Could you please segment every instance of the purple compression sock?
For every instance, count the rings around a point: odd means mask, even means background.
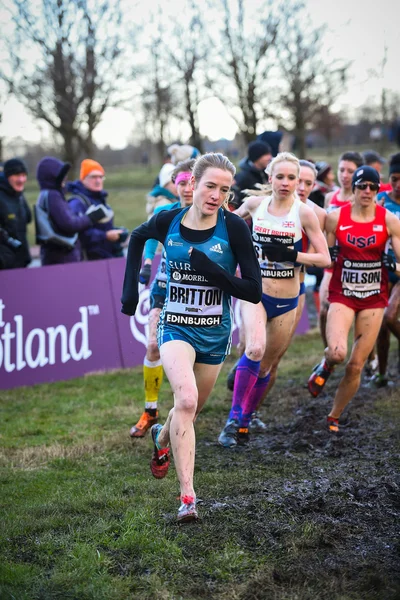
[[[242,408],[242,416],[240,420],[240,427],[248,428],[250,422],[251,416],[256,409],[268,385],[270,378],[270,372],[265,377],[261,378],[259,377],[256,382],[250,393],[247,397],[246,401]]]
[[[235,419],[240,420],[242,416],[244,406],[251,391],[256,383],[260,366],[260,361],[253,361],[243,354],[238,364],[238,365],[235,377],[232,405],[228,419]]]

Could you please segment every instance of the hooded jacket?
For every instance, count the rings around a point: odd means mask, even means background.
[[[27,224],[31,222],[32,218],[32,214],[23,193],[15,191],[9,183],[7,178],[2,174],[0,177],[0,227],[4,229],[10,236],[20,241],[23,245],[17,250],[12,252],[12,267],[10,261],[8,261],[8,268],[18,268],[25,267],[31,262],[31,258],[27,238]]]
[[[243,202],[245,196],[242,192],[242,190],[249,189],[254,189],[257,183],[264,185],[268,183],[268,176],[263,169],[258,169],[249,158],[245,158],[240,161],[239,165],[240,171],[235,176],[235,181],[232,189],[235,195],[234,204],[239,207]]]
[[[106,235],[107,231],[114,229],[114,223],[112,219],[106,223],[97,223],[79,234],[82,248],[86,253],[88,260],[93,260],[117,257],[122,255],[122,246],[117,242],[112,242],[106,239]],[[94,192],[86,188],[80,180],[67,183],[66,190],[72,197],[69,198],[69,206],[72,212],[77,216],[84,215],[87,209],[91,204],[97,206],[101,204],[110,209],[110,207],[107,203],[108,192],[104,191]]]
[[[76,216],[71,210],[65,198],[62,188],[62,183],[71,166],[53,157],[45,157],[38,164],[36,177],[41,191],[48,191],[48,207],[49,215],[55,231],[60,234],[67,236],[82,232],[92,226],[92,222],[90,218],[84,214],[80,216]],[[79,239],[72,250],[48,243],[41,246],[41,255],[42,265],[62,264],[72,262],[77,262],[81,260],[81,249]]]
[[[156,207],[175,203],[180,199],[171,192],[165,188],[157,184],[150,192],[147,196],[146,207],[146,212],[149,218],[153,215]]]

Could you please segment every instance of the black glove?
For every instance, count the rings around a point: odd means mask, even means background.
[[[339,253],[340,247],[337,245],[328,248],[330,255],[332,261],[335,261],[337,258]]]
[[[139,282],[145,285],[149,283],[151,275],[151,265],[149,264],[145,264],[142,268],[139,274]]]
[[[92,205],[87,209],[86,214],[91,220],[94,223],[99,223],[97,222],[105,223],[111,220],[114,215],[113,211],[102,204],[96,205]]]
[[[386,253],[382,253],[382,263],[389,271],[394,272],[398,269],[397,268],[396,261],[394,257]]]
[[[267,257],[269,261],[274,262],[295,262],[297,258],[298,252],[295,250],[281,244],[276,244],[266,243],[262,245],[262,249],[263,257]]]
[[[22,242],[21,242],[17,239],[10,236],[7,231],[2,228],[0,228],[0,242],[5,244],[6,245],[14,251],[16,251],[22,246]]]
[[[115,229],[119,229],[122,230],[119,237],[119,243],[124,243],[127,239],[130,233],[128,229],[124,227],[115,227]]]
[[[129,305],[123,304],[121,308],[121,313],[125,314],[129,316],[133,316],[135,314],[138,302],[138,300],[134,302],[134,304]]]

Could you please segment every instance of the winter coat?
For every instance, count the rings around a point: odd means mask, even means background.
[[[107,240],[106,236],[106,232],[115,228],[113,219],[105,223],[97,223],[79,234],[81,245],[83,250],[86,255],[88,260],[92,260],[110,258],[122,256],[122,248],[120,243]],[[94,192],[87,189],[80,180],[68,183],[66,189],[68,193],[70,210],[77,216],[83,215],[91,204],[97,206],[102,204],[108,208],[111,208],[107,203],[108,192],[104,191]]]
[[[92,226],[92,221],[87,215],[76,216],[71,210],[65,198],[62,188],[62,183],[70,167],[67,163],[64,163],[57,159],[52,157],[44,157],[37,166],[37,178],[39,185],[41,191],[48,190],[48,208],[51,221],[56,232],[62,235],[70,237],[87,229]],[[41,257],[42,265],[65,264],[63,263],[77,262],[81,260],[81,250],[79,238],[73,249],[65,248],[49,243],[41,245]]]
[[[147,196],[146,208],[146,212],[149,218],[153,215],[155,208],[159,206],[171,204],[176,202],[179,198],[171,193],[169,190],[158,185],[156,185]]]
[[[246,195],[242,193],[242,190],[249,189],[255,189],[255,185],[258,183],[264,185],[268,183],[268,176],[263,169],[258,169],[254,164],[254,163],[247,158],[244,158],[239,164],[240,169],[235,176],[235,181],[232,189],[235,195],[235,198],[233,202],[236,206],[241,206]]]
[[[32,218],[32,214],[23,193],[15,191],[9,183],[7,178],[3,174],[0,178],[0,227],[6,231],[8,235],[20,241],[23,245],[17,250],[13,251],[13,256],[9,254],[9,250],[3,249],[7,257],[7,268],[18,268],[25,267],[31,262],[31,258],[27,238],[27,224],[31,222]],[[11,260],[12,256],[15,260]]]

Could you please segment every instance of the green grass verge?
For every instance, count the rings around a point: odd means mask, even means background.
[[[317,333],[295,338],[281,366],[278,382],[264,413],[271,425],[270,434],[253,439],[251,448],[225,451],[214,444],[230,405],[224,377],[234,358],[229,359],[210,399],[196,425],[197,445],[195,485],[200,500],[201,522],[181,527],[176,524],[178,484],[173,467],[165,480],[157,481],[149,475],[150,439],[131,441],[127,432],[142,410],[143,393],[140,368],[3,392],[0,400],[1,439],[0,472],[2,526],[0,536],[0,598],[28,600],[38,599],[117,600],[139,599],[191,600],[207,598],[303,600],[321,598],[342,600],[395,599],[399,589],[391,554],[383,548],[393,545],[396,531],[396,504],[387,508],[393,536],[383,530],[383,517],[377,518],[383,488],[391,499],[390,464],[400,453],[394,425],[400,416],[398,399],[394,392],[374,393],[374,401],[354,405],[364,427],[369,418],[380,423],[374,437],[356,428],[347,434],[348,458],[342,442],[332,445],[319,430],[330,400],[311,401],[302,386],[312,367],[320,357],[322,346]],[[173,399],[166,381],[161,392],[161,415],[164,419]],[[383,540],[380,554],[368,547],[369,539]],[[362,454],[382,444],[382,454]],[[379,485],[370,490],[375,477],[381,477]],[[310,432],[305,426],[312,421]],[[373,501],[366,492],[375,494]],[[382,479],[382,468],[388,476]]]

